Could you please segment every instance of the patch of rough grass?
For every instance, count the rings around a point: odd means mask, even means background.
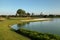
[[[7,19],[1,22],[0,23],[0,40],[31,40],[28,38],[23,36],[12,31],[10,29],[9,25],[10,25],[18,23],[22,23],[18,21],[21,21],[19,20],[9,20]]]

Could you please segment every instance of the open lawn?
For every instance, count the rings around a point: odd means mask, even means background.
[[[9,25],[15,24],[18,23],[22,23],[18,21],[20,21],[20,19],[16,20],[10,19],[5,19],[4,21],[0,21],[0,40],[29,40],[29,38],[23,36],[12,31],[10,29]]]

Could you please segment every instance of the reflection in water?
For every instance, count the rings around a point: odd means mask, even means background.
[[[21,26],[20,27],[30,23],[31,22],[24,22],[22,23],[18,23],[17,26]]]
[[[26,22],[22,23],[23,24],[15,24],[12,26],[11,27],[12,29],[17,31],[18,30],[27,24],[28,26],[29,22],[24,23]]]
[[[19,30],[21,28],[16,24],[10,27],[14,30]]]

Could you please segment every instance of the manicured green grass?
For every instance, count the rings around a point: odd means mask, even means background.
[[[7,19],[3,20],[5,21],[0,21],[0,40],[29,40],[29,38],[23,36],[12,31],[10,29],[9,25],[16,24],[17,23],[21,23],[19,18],[19,20]]]

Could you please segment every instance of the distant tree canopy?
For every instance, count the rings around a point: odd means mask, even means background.
[[[51,18],[56,17],[60,17],[60,15],[55,15],[51,14],[47,15],[44,15],[42,11],[40,14],[41,15],[35,15],[34,13],[30,14],[28,11],[26,14],[26,11],[22,9],[18,9],[16,13],[16,15],[10,15],[10,17],[14,17],[12,16],[17,17],[35,17],[46,18]],[[6,17],[6,15],[1,15],[2,17]]]
[[[26,15],[26,12],[24,10],[20,9],[18,9],[16,15],[21,16]]]
[[[30,16],[30,13],[27,13],[27,16]]]
[[[34,13],[32,13],[32,16],[34,16]]]

